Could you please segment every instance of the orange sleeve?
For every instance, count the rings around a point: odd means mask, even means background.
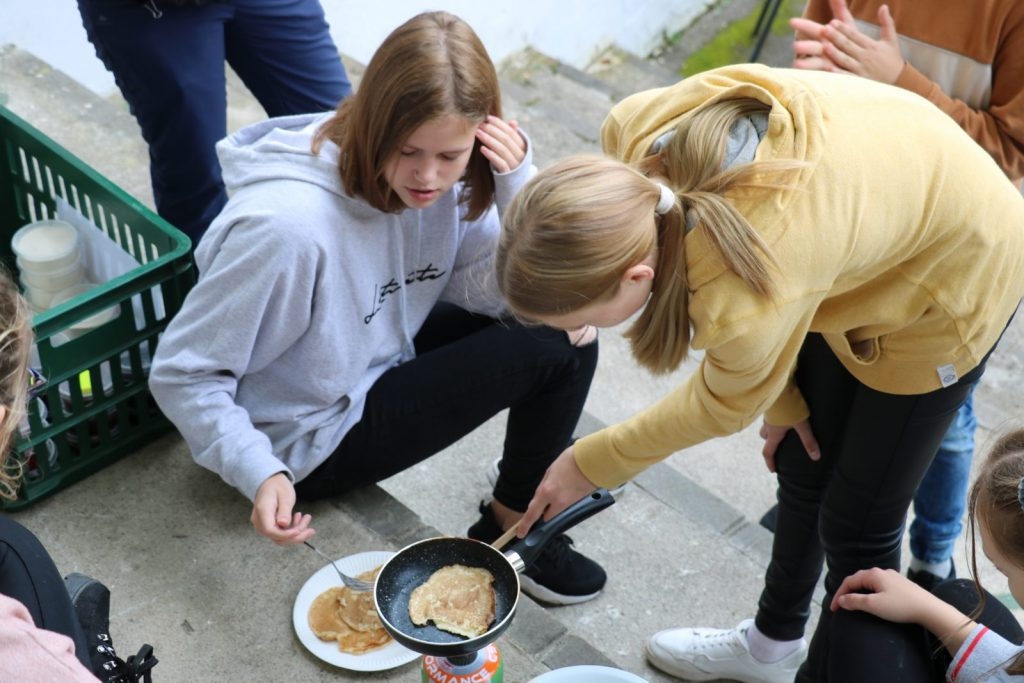
[[[987,110],[973,109],[961,100],[950,97],[933,81],[907,63],[895,84],[925,97],[949,115],[990,154],[1011,179],[1018,180],[1024,177],[1024,11],[1015,26],[1007,27],[1011,32],[1005,38],[993,64],[993,78],[991,99]]]

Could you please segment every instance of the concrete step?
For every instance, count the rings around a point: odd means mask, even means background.
[[[276,547],[257,537],[247,521],[251,505],[212,474],[195,465],[180,437],[172,433],[80,483],[16,514],[17,519],[39,534],[64,572],[83,571],[101,578],[112,588],[114,641],[125,655],[144,640],[156,646],[161,680],[325,681],[330,680],[418,681],[415,663],[373,675],[336,669],[310,656],[294,636],[291,610],[297,590],[323,562],[304,550]],[[604,564],[611,580],[601,597],[580,606],[545,608],[524,597],[510,629],[497,641],[506,660],[506,680],[519,683],[551,668],[584,663],[605,663],[629,670],[655,683],[671,680],[645,664],[642,644],[655,630],[679,624],[730,626],[754,613],[772,537],[755,522],[774,500],[774,481],[760,462],[760,442],[754,426],[737,435],[707,443],[655,465],[632,482],[614,506],[571,532],[579,549]],[[444,452],[372,488],[310,506],[321,549],[338,556],[369,550],[396,549],[425,536],[462,535],[476,517],[476,505],[490,493],[484,469],[501,450],[504,415],[500,415]],[[584,74],[527,49],[500,65],[507,117],[517,118],[531,136],[540,167],[571,152],[599,152],[597,130],[612,103],[629,92],[672,82],[677,54],[651,64],[611,51]],[[123,102],[101,100],[30,55],[10,46],[0,49],[2,102],[150,206],[146,149]],[[673,390],[696,368],[697,357],[669,376],[652,377],[638,367],[618,329],[601,333],[601,359],[579,431],[581,435],[625,418]],[[1019,324],[1007,334],[1006,352],[994,359],[988,380],[979,388],[978,407],[985,430],[1020,413],[1020,401],[1012,390],[1024,362]],[[264,115],[233,76],[229,81],[232,129]],[[350,62],[350,72],[357,82],[362,67]]]
[[[194,465],[181,438],[172,433],[84,481],[17,513],[17,518],[41,537],[63,572],[84,571],[104,579],[114,593],[112,630],[123,650],[143,640],[155,644],[164,680],[316,680],[336,677],[396,681],[415,680],[415,664],[369,676],[338,671],[309,656],[293,634],[290,609],[300,585],[321,563],[315,556],[296,549],[279,549],[256,538],[247,521],[250,505],[210,473]],[[745,599],[715,622],[737,622],[755,601],[769,536],[729,506],[665,465],[658,465],[636,481],[617,505],[573,532],[579,547],[606,566],[612,578],[603,596],[585,605],[548,609],[524,597],[512,626],[500,639],[510,680],[525,680],[548,669],[579,663],[603,663],[634,671],[653,681],[664,680],[643,662],[642,642],[650,632],[667,625],[659,597],[652,600],[651,586],[675,586],[683,576],[694,591],[677,597],[692,620],[712,620],[714,590],[724,563],[746,588]],[[339,555],[384,548],[397,549],[416,539],[438,535],[461,535],[476,518],[476,504],[490,492],[483,471],[501,447],[503,415],[426,463],[358,493],[312,506],[322,548]],[[123,101],[100,99],[31,55],[9,45],[0,50],[4,104],[151,207],[145,146]],[[597,152],[596,130],[613,97],[596,79],[527,51],[502,66],[509,115],[518,118],[534,139],[539,164],[575,151]],[[630,402],[619,385],[621,373],[632,371],[626,347],[610,333],[603,342],[602,369],[580,433],[595,430],[625,410],[624,403],[645,404],[664,383],[642,383]],[[234,77],[228,80],[233,128],[264,116]],[[240,643],[257,656],[237,658]],[[352,63],[350,70],[357,80],[361,67]]]

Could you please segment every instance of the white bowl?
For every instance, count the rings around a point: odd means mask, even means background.
[[[561,668],[550,671],[532,679],[529,683],[651,683],[645,679],[626,671],[609,667],[594,665],[580,665]]]
[[[36,221],[22,227],[14,233],[11,242],[12,249],[25,267],[40,272],[63,269],[79,258],[80,249],[78,229],[65,221],[52,219]]]

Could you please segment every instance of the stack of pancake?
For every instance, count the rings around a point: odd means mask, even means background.
[[[392,639],[381,623],[375,608],[373,591],[357,592],[343,586],[328,589],[315,598],[310,607],[308,617],[310,628],[317,637],[325,641],[336,641],[341,652],[359,655],[387,645]],[[358,575],[358,578],[372,582],[380,571],[380,566]]]

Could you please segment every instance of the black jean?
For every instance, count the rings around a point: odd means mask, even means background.
[[[86,640],[62,578],[49,554],[35,536],[23,526],[8,517],[0,516],[0,593],[21,602],[27,609],[37,627],[67,636],[74,642],[76,655],[86,669],[92,671]]]
[[[571,443],[597,364],[597,343],[579,347],[572,346],[564,332],[542,327],[530,327],[471,314],[452,305],[438,304],[414,340],[418,357],[385,372],[369,391],[362,419],[350,430],[330,457],[295,487],[298,495],[308,501],[329,496],[385,479],[442,450],[505,409],[509,409],[499,477],[494,490],[494,499],[514,510],[524,511],[549,464]]]
[[[869,389],[850,374],[818,334],[808,335],[797,362],[796,382],[809,406],[811,427],[820,444],[821,460],[811,461],[794,431],[789,432],[776,453],[779,511],[772,553],[756,618],[757,628],[770,638],[789,641],[803,636],[815,588],[825,563],[825,607],[845,577],[861,569],[875,567],[899,569],[902,538],[907,512],[916,490],[954,416],[967,397],[971,387],[984,371],[984,362],[950,386],[921,395],[892,395]],[[826,682],[831,630],[831,612],[824,608],[810,644],[809,655],[799,672],[796,681]]]
[[[833,615],[832,639],[843,646],[834,648],[829,657],[829,683],[859,683],[866,681],[893,683],[943,683],[952,657],[936,636],[917,624],[900,624],[887,621],[866,613],[841,610]],[[932,593],[1009,641],[1018,644],[1024,642],[1024,632],[1011,611],[990,593],[986,593],[981,614],[974,614],[979,604],[978,593],[972,580],[955,579],[938,584]]]

